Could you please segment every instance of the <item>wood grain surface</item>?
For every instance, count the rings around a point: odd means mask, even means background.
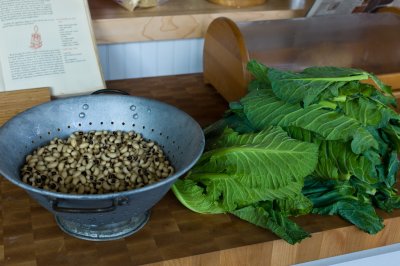
[[[300,244],[292,246],[279,239],[270,232],[240,220],[230,215],[202,215],[192,212],[184,207],[169,192],[152,210],[150,220],[144,228],[135,234],[120,240],[105,242],[93,242],[77,239],[63,233],[57,226],[51,213],[41,207],[22,190],[5,180],[0,180],[0,266],[33,265],[43,266],[54,265],[94,265],[98,266],[113,265],[140,265],[147,264],[160,266],[185,265],[287,265],[400,242],[400,210],[389,214],[378,211],[384,219],[385,229],[373,236],[362,232],[336,216],[332,217],[310,215],[294,218],[304,229],[312,233],[312,237],[305,240]],[[203,76],[200,74],[115,81],[108,82],[108,88],[124,90],[134,95],[158,99],[177,106],[191,115],[204,127],[220,118],[227,106],[223,98],[212,88],[203,84]],[[14,99],[15,95],[8,94],[6,98],[1,94],[0,114],[3,118],[20,110],[20,105],[25,107],[49,100],[48,92],[32,100],[31,93],[38,95],[38,91],[19,91],[17,99],[23,99],[19,105],[2,105],[10,99]]]
[[[220,94],[228,101],[233,101],[242,97],[246,91],[248,82],[251,80],[251,76],[245,67],[250,59],[248,50],[246,46],[245,41],[241,32],[236,23],[229,19],[225,18],[220,18],[213,21],[208,29],[205,37],[203,59],[205,83],[210,84],[217,89]]]
[[[209,2],[226,6],[241,7],[246,7],[258,5],[262,4],[266,2],[266,0],[208,0]]]
[[[268,0],[266,3],[252,7],[242,8],[228,7],[211,3],[205,0],[169,0],[164,4],[151,8],[139,8],[132,12],[127,10],[110,0],[89,0],[89,4],[93,22],[93,26],[96,39],[99,44],[110,43],[116,43],[159,40],[195,38],[202,38],[212,20],[220,16],[228,17],[236,21],[248,21],[278,19],[284,19],[304,16],[314,2],[313,0],[306,0],[300,5],[293,5],[295,1],[291,0]]]
[[[27,109],[33,106],[50,100],[50,93],[48,88],[37,88],[39,89],[19,90],[20,91],[2,92],[0,94],[0,126],[7,120],[18,113]]]

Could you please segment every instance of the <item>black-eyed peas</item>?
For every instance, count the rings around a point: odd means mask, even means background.
[[[21,169],[22,181],[32,186],[51,191],[74,194],[100,194],[124,191],[142,187],[148,184],[152,184],[173,174],[174,170],[161,148],[153,141],[146,140],[139,134],[134,132],[108,131],[96,131],[84,132],[80,131],[72,134],[65,140],[55,138],[47,145],[39,148],[26,157],[26,163]]]

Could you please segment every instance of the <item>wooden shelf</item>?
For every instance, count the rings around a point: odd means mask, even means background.
[[[156,7],[145,9],[137,9],[132,12],[126,10],[111,0],[88,0],[93,22],[93,26],[96,39],[99,44],[160,40],[180,39],[191,38],[199,38],[203,37],[209,24],[213,19],[223,16],[228,17],[235,21],[250,21],[294,18],[304,16],[314,2],[313,0],[305,0],[303,5],[296,5],[293,0],[269,0],[264,4],[252,7],[244,8],[234,8],[213,4],[204,0],[170,0],[164,4]]]

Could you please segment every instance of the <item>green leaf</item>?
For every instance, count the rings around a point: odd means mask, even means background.
[[[289,137],[285,131],[278,127],[269,127],[257,133],[240,134],[230,129],[226,129],[225,132],[214,146],[214,150],[204,153],[198,164],[192,169],[193,173],[205,173],[209,172],[218,173],[234,173],[243,176],[249,173],[252,174],[261,175],[275,179],[274,174],[278,174],[280,179],[285,179],[291,177],[304,177],[312,171],[316,163],[318,147],[314,144],[306,143],[295,140]],[[206,166],[203,165],[202,161],[206,161]],[[249,181],[253,179],[246,178],[245,180]],[[279,179],[273,182],[279,183]],[[260,169],[253,169],[255,167]]]
[[[347,116],[351,117],[359,121],[364,127],[371,126],[375,128],[380,128],[384,127],[388,124],[391,119],[399,119],[400,117],[397,113],[387,106],[377,102],[372,99],[364,97],[358,97],[348,100],[343,103],[338,103],[339,106]]]
[[[251,80],[248,86],[248,91],[254,91],[259,90],[270,89],[271,85],[267,75],[268,71],[268,69],[265,65],[261,64],[254,60],[250,60],[247,65],[247,70],[252,74],[255,79]]]
[[[326,180],[322,178],[311,175],[306,177],[304,182],[304,186],[302,190],[302,194],[310,198],[310,195],[321,195],[321,194],[326,192],[332,190],[338,182],[337,180],[332,180],[328,179]]]
[[[375,129],[370,127],[367,128],[367,129],[376,140],[379,143],[377,152],[382,155],[387,153],[389,149],[389,145],[388,144],[381,135],[382,135],[382,130]],[[364,151],[364,155],[367,156],[365,152]]]
[[[317,214],[326,215],[338,215],[356,226],[360,229],[370,234],[375,234],[382,230],[384,226],[382,220],[376,213],[374,208],[370,204],[366,204],[360,203],[355,200],[341,200],[329,205],[324,207],[318,208],[313,208],[313,213]]]
[[[272,89],[277,97],[289,103],[299,103],[303,101],[305,106],[317,102],[320,97],[319,97],[325,90],[329,90],[332,95],[337,95],[337,91],[348,82],[368,79],[368,74],[360,70],[331,67],[313,67],[306,69],[300,73],[295,73],[277,70],[275,69],[269,69],[268,74],[271,83]]]
[[[361,97],[359,98],[350,99],[342,103],[339,103],[339,106],[347,116],[351,117],[358,120],[364,126],[370,126],[377,127],[381,123],[382,117],[381,113],[377,109],[377,105],[365,98]]]
[[[387,176],[385,180],[385,183],[390,187],[394,186],[396,182],[396,178],[399,167],[399,163],[397,151],[394,151],[390,153],[388,157],[389,157],[387,171]]]
[[[368,75],[375,83],[381,91],[385,93],[390,95],[392,94],[392,90],[390,86],[386,85],[379,79],[374,75],[370,73]]]
[[[318,96],[320,94],[330,86],[332,82],[327,82],[323,80],[318,80],[310,79],[306,76],[300,74],[289,72],[282,71],[274,69],[270,69],[268,75],[271,81],[271,86],[274,93],[278,98],[288,103],[294,104],[302,102],[306,99],[307,103],[313,102]]]
[[[251,186],[247,184],[247,180],[242,181],[246,176],[242,176],[241,179],[231,175],[223,174],[207,173],[209,174],[193,174],[189,177],[198,184],[197,185],[202,187],[205,186],[204,197],[207,197],[211,201],[216,202],[219,208],[223,209],[226,211],[231,211],[237,208],[263,200],[268,200],[288,198],[294,197],[299,194],[303,185],[302,181],[290,180],[292,181],[284,180],[280,180],[279,184],[273,184],[271,179],[269,182],[272,187]],[[266,183],[263,179],[262,183]]]
[[[231,211],[237,208],[263,200],[284,199],[294,197],[299,194],[303,185],[303,177],[312,172],[317,162],[317,145],[297,141],[288,137],[285,131],[279,128],[269,128],[258,133],[246,134],[241,135],[228,128],[217,143],[216,142],[213,150],[204,153],[187,178],[195,182],[197,186],[205,188],[200,196],[209,198],[205,202],[216,202],[218,207],[227,211]],[[184,202],[194,202],[184,197],[191,197],[190,192],[180,191],[186,187],[182,186],[175,190]],[[191,207],[196,210],[196,205]]]
[[[264,84],[268,84],[270,83],[268,77],[268,68],[264,65],[259,63],[255,60],[250,60],[247,65],[247,70],[254,76],[255,80]]]
[[[339,89],[339,95],[343,97],[345,95],[347,99],[351,99],[353,97],[362,96],[369,97],[375,93],[376,93],[376,89],[373,85],[362,83],[358,81],[350,81],[344,86]]]
[[[380,184],[382,185],[377,188],[377,192],[374,196],[373,200],[375,205],[380,208],[388,212],[392,212],[394,210],[392,209],[396,209],[400,208],[400,197],[396,189],[392,187],[387,187],[386,185]]]
[[[388,139],[384,141],[387,143],[391,143],[397,151],[400,151],[400,127],[396,125],[388,124],[386,128],[382,129],[385,134],[380,135],[384,138],[385,137],[389,138]]]
[[[269,204],[259,203],[242,208],[231,212],[231,213],[240,218],[251,223],[263,228],[270,230],[278,236],[286,241],[291,244],[295,244],[308,237],[310,237],[310,234],[302,229],[302,228],[281,213],[273,210]]]
[[[355,134],[353,134],[353,140],[351,143],[351,148],[353,152],[357,154],[361,154],[365,152],[370,149],[378,150],[379,146],[379,144],[377,141],[369,131],[362,127],[359,127],[355,132]]]
[[[278,125],[284,127],[295,126],[315,132],[330,140],[348,140],[356,130],[360,127],[360,123],[356,120],[332,111],[323,109],[318,105],[312,105],[303,109],[299,104],[289,104],[280,100],[268,91],[259,91],[261,92],[250,93],[241,100],[243,106],[243,110],[251,124],[257,129],[261,129],[273,125]]]
[[[310,78],[323,79],[335,81],[351,81],[356,80],[356,81],[368,79],[368,73],[362,70],[358,69],[327,66],[320,66],[316,67],[312,67],[306,68],[300,73]]]
[[[254,128],[248,120],[244,112],[243,107],[239,102],[233,102],[235,103],[230,103],[231,109],[230,108],[231,111],[226,113],[224,117],[224,121],[226,122],[227,126],[231,128],[240,133],[248,133],[253,132],[256,130]]]
[[[284,128],[290,137],[298,140],[307,142],[312,143],[316,143],[318,146],[319,144],[319,140],[317,136],[312,132],[311,131],[298,127],[290,126]]]
[[[215,143],[221,136],[226,128],[229,127],[240,133],[247,133],[254,132],[255,129],[248,120],[243,111],[243,108],[241,104],[237,102],[231,102],[230,105],[231,109],[225,112],[224,118],[217,121],[210,125],[204,129],[204,133],[206,138],[206,143],[205,152],[214,148]]]
[[[316,208],[320,208],[334,204],[336,202],[346,200],[357,200],[357,198],[354,194],[356,191],[354,187],[347,181],[330,180],[326,181],[317,177],[309,177],[302,191],[305,196],[312,201],[314,209]]]
[[[285,115],[289,114],[302,108],[299,104],[290,104],[286,103],[273,95],[272,91],[268,90],[264,90],[262,91],[257,91],[251,92],[239,101],[243,104],[243,111],[247,118],[256,130],[261,130],[264,128],[274,125],[278,125]]]
[[[268,83],[262,82],[258,80],[254,80],[250,81],[247,87],[247,88],[249,92],[263,90],[270,89],[270,85],[268,81]]]
[[[284,116],[281,121],[279,121],[278,125],[283,127],[294,126],[309,130],[323,136],[327,140],[341,140],[345,141],[350,140],[360,127],[360,123],[354,119],[345,116],[333,111],[323,109],[318,105],[312,105],[302,109],[300,109]],[[248,116],[250,121],[254,124],[249,114]],[[245,111],[246,113],[246,106]]]
[[[377,174],[375,170],[375,166],[369,159],[362,155],[355,154],[347,143],[335,141],[322,141],[320,145],[320,149],[318,163],[315,171],[315,175],[324,178],[338,179],[345,180],[350,178],[350,176],[355,176],[361,180],[373,184],[378,182]]]
[[[356,190],[358,194],[363,194],[372,195],[372,196],[376,194],[376,184],[371,184],[367,182],[361,180],[357,178],[351,178],[350,181],[351,186],[353,186]]]
[[[251,93],[242,99],[243,110],[250,124],[255,128],[260,130],[271,125],[277,125],[285,128],[292,127],[301,128],[310,131],[319,135],[326,140],[336,140],[347,141],[353,139],[352,148],[355,153],[359,154],[369,149],[373,148],[377,149],[379,145],[369,131],[362,127],[361,123],[355,119],[336,112],[331,110],[327,110],[316,104],[302,109],[299,104],[289,104],[280,100],[268,91]]]
[[[361,182],[353,178],[349,181],[341,181],[331,180],[325,181],[312,177],[308,177],[305,182],[305,185],[303,189],[303,194],[313,202],[314,209],[313,207],[312,213],[324,215],[338,215],[355,225],[362,230],[371,234],[375,234],[383,228],[382,220],[376,213],[370,202],[371,193],[375,192],[372,186],[368,185],[368,183]]]
[[[353,176],[357,176],[360,180],[364,180],[371,183],[375,183],[378,182],[378,178],[375,167],[381,163],[381,157],[375,150],[368,150],[360,154],[355,154],[348,143],[337,141],[327,141],[319,139],[311,132],[307,130],[295,127],[285,128],[290,137],[303,141],[314,143],[319,145],[319,152],[318,163],[313,175],[317,176],[324,179],[335,179],[346,180]],[[359,144],[363,145],[364,143]]]
[[[390,106],[396,108],[397,106],[397,102],[396,98],[392,95],[384,95],[379,92],[375,91],[374,92],[370,97],[373,100],[381,104],[386,106]]]
[[[313,207],[312,202],[306,197],[302,194],[300,194],[295,197],[296,198],[290,199],[276,200],[275,202],[276,204],[274,209],[287,216],[295,216],[304,215],[310,213]]]
[[[217,203],[213,201],[209,197],[205,197],[204,192],[204,188],[197,185],[195,181],[188,179],[180,180],[182,179],[176,181],[172,187],[172,191],[180,202],[186,207],[191,210],[195,212],[202,213],[225,213],[224,209],[219,207]]]

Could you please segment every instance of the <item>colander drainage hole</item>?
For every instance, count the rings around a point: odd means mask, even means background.
[[[79,123],[78,126],[81,127],[81,123]]]
[[[66,127],[69,129],[72,127],[69,125]]]
[[[152,132],[154,132],[154,129],[151,129]]]
[[[57,128],[57,131],[60,132],[62,130],[59,128]]]
[[[145,126],[141,127],[144,129],[145,129]]]
[[[132,127],[135,127],[135,124],[132,124]]]
[[[102,125],[105,123],[101,122],[99,123]]]
[[[42,139],[42,136],[39,136],[39,139]]]
[[[36,142],[33,140],[30,142],[33,144]]]
[[[49,135],[52,133],[50,131],[46,133]]]
[[[92,125],[92,122],[89,122],[89,125]]]
[[[162,136],[162,132],[160,132],[159,135]]]
[[[169,139],[169,136],[166,136],[166,139]]]
[[[125,124],[125,122],[122,122],[123,127]]]
[[[115,122],[111,121],[111,125],[115,124],[113,123]]]

